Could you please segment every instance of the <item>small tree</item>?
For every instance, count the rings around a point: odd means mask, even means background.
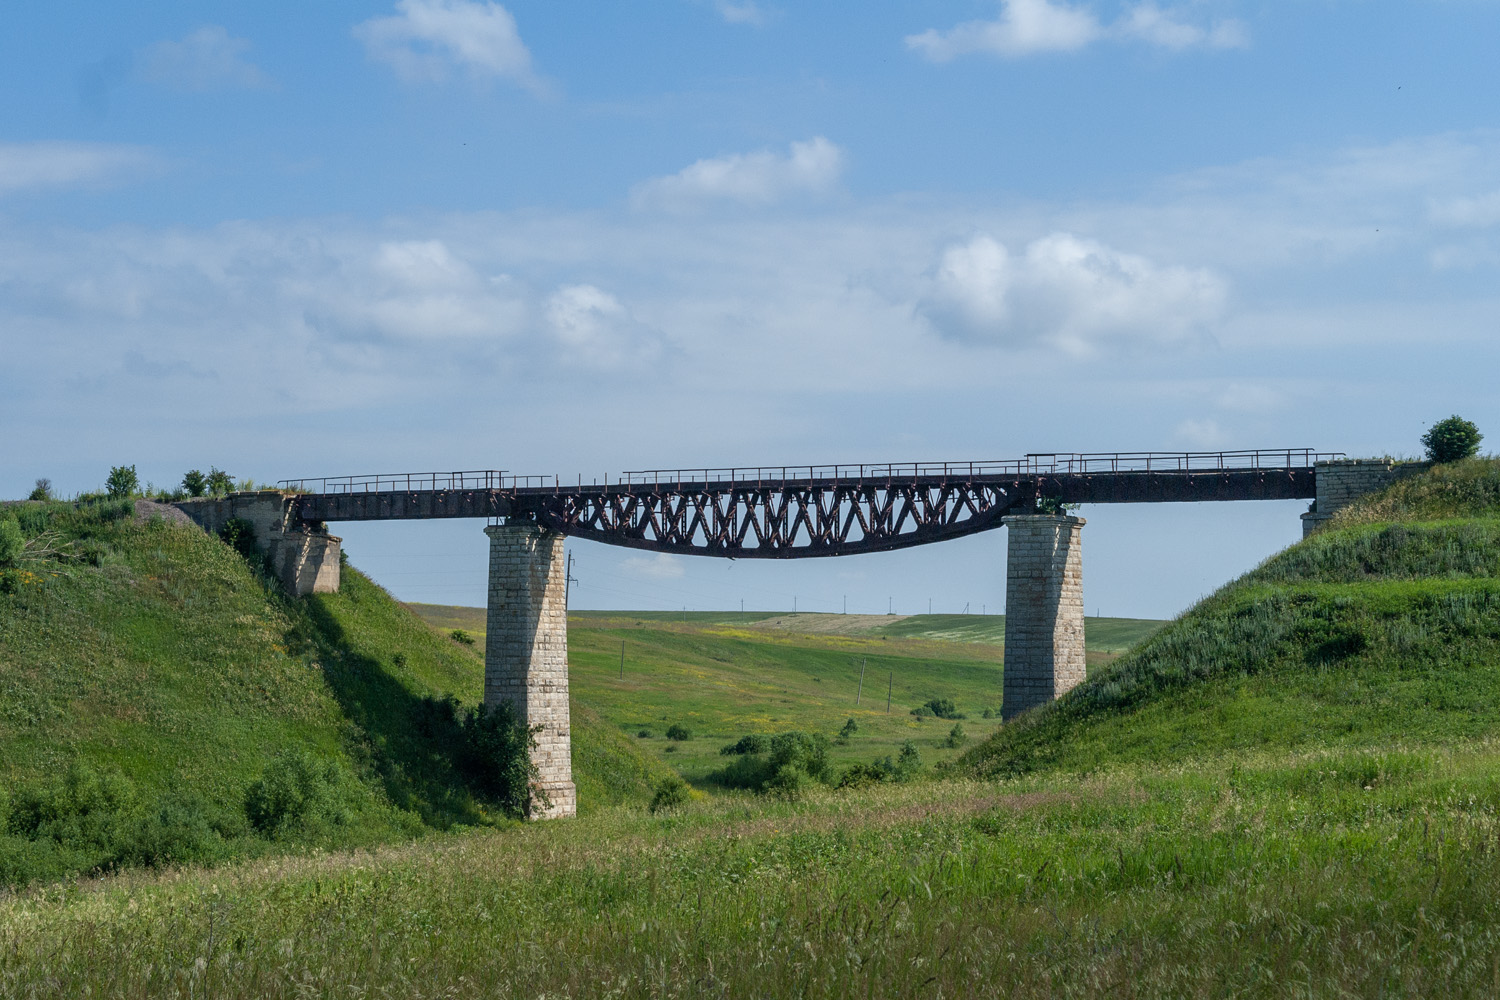
[[[47,501],[53,499],[52,488],[52,484],[50,479],[43,477],[36,480],[28,499],[34,501]]]
[[[109,497],[118,499],[131,496],[139,491],[139,480],[134,465],[122,466],[112,467],[106,483],[106,487]]]
[[[202,497],[208,491],[208,484],[207,477],[199,470],[193,469],[185,473],[182,480],[181,489],[191,497]]]
[[[232,476],[226,472],[212,466],[206,478],[206,485],[209,493],[216,496],[226,494],[234,490],[234,481]]]
[[[1483,437],[1474,423],[1453,415],[1434,424],[1421,439],[1430,460],[1439,464],[1458,461],[1472,457],[1476,454]]]

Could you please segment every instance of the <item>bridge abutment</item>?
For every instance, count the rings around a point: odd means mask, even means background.
[[[576,788],[572,778],[567,646],[564,536],[524,521],[485,528],[490,541],[484,698],[487,707],[511,701],[520,719],[528,726],[541,726],[533,759],[539,773],[535,790],[544,794],[551,805],[536,804],[531,817],[537,819],[576,815]]]
[[[1008,720],[1030,708],[1058,697],[1082,681],[1086,674],[1081,558],[1081,530],[1086,520],[1075,516],[1016,515],[1002,518],[1008,530],[1002,719]]]

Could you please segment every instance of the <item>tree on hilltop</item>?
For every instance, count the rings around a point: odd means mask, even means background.
[[[1477,452],[1483,436],[1478,430],[1475,424],[1458,416],[1454,415],[1434,424],[1420,439],[1430,460],[1439,464],[1453,462],[1473,457]]]

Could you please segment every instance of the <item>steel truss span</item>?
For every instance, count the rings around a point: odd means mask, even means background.
[[[1340,456],[1300,448],[1243,452],[1082,455],[1032,455],[1015,462],[995,462],[627,472],[612,483],[573,483],[492,471],[382,475],[282,482],[298,494],[292,503],[303,521],[333,521],[473,517],[527,519],[566,535],[651,551],[736,558],[800,558],[884,551],[956,538],[998,527],[1004,515],[1035,512],[1041,498],[1063,503],[1175,502],[1314,498],[1315,463]]]

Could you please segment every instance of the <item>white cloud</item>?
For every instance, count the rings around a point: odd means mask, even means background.
[[[935,62],[946,62],[966,54],[982,53],[1014,58],[1044,52],[1072,52],[1104,39],[1131,40],[1173,50],[1246,47],[1249,43],[1248,28],[1238,20],[1226,20],[1204,27],[1149,2],[1129,6],[1115,23],[1106,27],[1089,9],[1048,0],[1002,0],[998,18],[965,22],[947,30],[931,29],[905,38],[908,47]]]
[[[1179,423],[1174,430],[1174,436],[1192,448],[1203,449],[1214,449],[1223,447],[1227,442],[1227,435],[1215,420],[1207,418],[1190,418]]]
[[[1432,202],[1428,213],[1431,220],[1440,225],[1461,228],[1486,228],[1500,224],[1500,190],[1481,195],[1455,198]]]
[[[210,25],[200,28],[179,41],[160,41],[142,52],[140,58],[141,73],[148,80],[182,90],[202,91],[224,88],[252,88],[268,86],[269,80],[261,70],[243,56],[251,46],[248,40],[231,37],[223,26]]]
[[[1179,51],[1194,48],[1243,48],[1249,46],[1249,30],[1243,22],[1232,19],[1217,22],[1205,27],[1189,23],[1173,13],[1162,9],[1152,2],[1139,4],[1129,9],[1114,26],[1114,31],[1122,37],[1139,40],[1160,47]]]
[[[766,15],[763,9],[753,0],[716,0],[715,7],[722,18],[727,22],[733,24],[745,24],[755,26],[759,26],[765,23]]]
[[[559,287],[549,299],[545,308],[546,323],[561,358],[566,364],[597,369],[613,369],[645,362],[659,354],[661,344],[629,312],[614,296],[592,285],[581,284]]]
[[[52,187],[62,188],[105,183],[148,169],[157,162],[148,150],[131,146],[74,142],[45,142],[0,143],[0,196],[19,191]]]
[[[371,57],[388,64],[405,80],[444,81],[456,67],[476,78],[505,78],[537,93],[546,89],[533,70],[531,56],[520,37],[514,17],[500,4],[467,0],[397,0],[397,15],[371,18],[352,29]]]
[[[629,556],[620,563],[620,568],[630,575],[655,580],[679,579],[686,574],[679,558],[667,553],[657,553],[647,556]]]
[[[1158,265],[1144,257],[1120,252],[1097,242],[1061,232],[1031,242],[1020,256],[1014,256],[999,242],[984,234],[945,249],[922,310],[944,333],[964,339],[1013,346],[1048,343],[1073,355],[1087,355],[1109,344],[1176,343],[1200,336],[1223,311],[1227,291],[1225,281],[1208,270]]]
[[[946,31],[931,29],[905,39],[907,45],[933,61],[944,62],[965,54],[984,52],[1007,56],[1016,56],[1045,51],[1071,51],[1084,47],[1101,36],[1102,28],[1092,13],[1085,10],[1043,0],[1004,0],[1000,15],[996,20],[964,22]]]
[[[769,205],[796,195],[825,193],[834,187],[842,171],[844,157],[841,149],[826,138],[819,136],[803,142],[793,142],[785,155],[768,150],[697,161],[675,174],[650,180],[638,186],[633,193],[633,201],[639,207],[685,208],[710,201],[731,201],[754,205]]]

